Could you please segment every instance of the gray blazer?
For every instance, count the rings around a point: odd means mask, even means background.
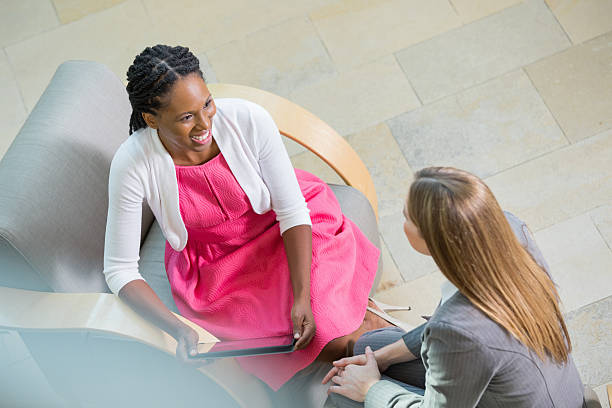
[[[583,386],[572,358],[565,365],[557,365],[549,361],[544,361],[480,311],[464,296],[458,292],[438,308],[428,323],[405,335],[404,340],[414,355],[421,355],[426,371],[424,396],[417,395],[390,381],[381,381],[372,386],[366,397],[365,406],[379,408],[435,407],[526,408],[578,408],[583,406]],[[510,213],[505,214],[520,242],[531,254],[537,262],[549,272],[543,258],[525,224]]]

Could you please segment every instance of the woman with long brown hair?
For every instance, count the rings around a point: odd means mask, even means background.
[[[417,172],[404,208],[406,236],[416,250],[432,257],[447,280],[442,288],[442,301],[429,322],[406,334],[396,328],[385,328],[364,334],[355,345],[355,356],[338,361],[323,382],[332,381],[331,392],[338,407],[359,406],[364,402],[366,407],[523,407],[581,407],[584,403],[582,383],[570,355],[571,342],[559,305],[558,293],[549,275],[546,265],[525,224],[509,213],[504,213],[486,184],[476,176],[458,169],[434,167]]]

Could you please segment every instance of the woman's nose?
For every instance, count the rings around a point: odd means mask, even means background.
[[[201,110],[197,116],[197,122],[198,126],[202,127],[203,129],[208,130],[211,128],[211,119],[204,110]]]

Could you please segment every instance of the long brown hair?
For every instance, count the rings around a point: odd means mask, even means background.
[[[559,307],[557,290],[548,275],[519,243],[493,194],[482,180],[468,172],[448,167],[431,167],[418,171],[410,188],[407,204],[408,215],[419,230],[434,260],[447,279],[482,312],[509,332],[541,358],[550,357],[557,363],[565,363],[571,350],[571,344],[566,326]]]

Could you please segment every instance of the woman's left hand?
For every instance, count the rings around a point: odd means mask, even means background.
[[[294,336],[297,340],[295,346],[295,350],[299,350],[305,348],[310,342],[314,336],[316,331],[316,326],[309,301],[295,301],[291,311],[291,317],[293,325]]]
[[[330,379],[337,385],[333,385],[329,388],[329,392],[337,393],[358,402],[363,402],[370,387],[380,380],[381,376],[378,367],[374,353],[368,345],[365,351],[366,361],[365,365],[349,365],[339,371],[337,375]]]

